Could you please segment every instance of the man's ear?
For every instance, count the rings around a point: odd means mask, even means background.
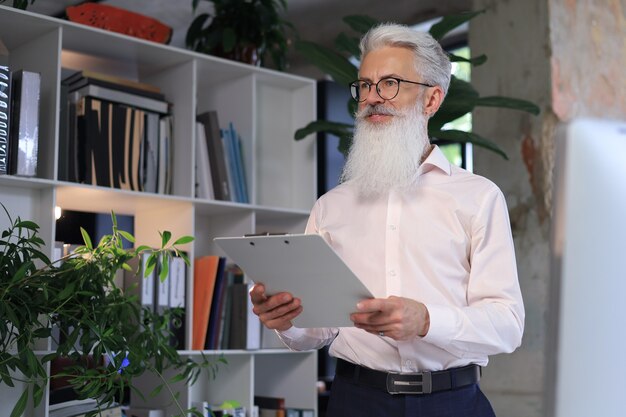
[[[432,87],[428,87],[424,93],[423,100],[423,106],[424,114],[429,117],[433,115],[437,112],[442,103],[444,98],[444,94],[443,90],[440,86],[436,85]]]

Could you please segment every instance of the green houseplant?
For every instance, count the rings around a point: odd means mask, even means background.
[[[146,269],[146,276],[160,263],[159,279],[164,280],[168,272],[169,257],[177,255],[190,262],[178,246],[191,242],[193,237],[184,236],[171,243],[171,233],[161,232],[162,247],[155,249],[140,245],[135,249],[123,249],[122,240],[134,242],[133,235],[118,229],[114,212],[112,234],[105,235],[95,247],[86,232],[81,229],[85,244],[58,262],[51,262],[41,250],[44,243],[38,236],[39,226],[31,221],[12,218],[3,206],[11,224],[0,236],[0,383],[13,387],[17,381],[26,385],[13,410],[11,417],[21,416],[30,400],[35,406],[41,402],[48,382],[55,377],[67,379],[79,398],[96,398],[99,407],[105,407],[116,399],[122,402],[126,387],[141,397],[146,397],[132,382],[135,378],[147,372],[157,376],[161,382],[150,395],[155,395],[165,388],[169,391],[181,417],[187,413],[202,416],[196,410],[184,410],[169,384],[184,381],[191,385],[205,369],[213,376],[220,361],[211,362],[205,357],[197,361],[182,358],[171,344],[169,325],[171,318],[180,318],[181,309],[168,309],[160,316],[141,306],[136,296],[126,294],[114,283],[115,274],[119,269],[132,270],[128,261],[146,251],[150,251]],[[54,376],[46,372],[44,365],[59,359],[72,363]],[[56,348],[43,353],[34,348],[51,337]],[[162,372],[173,368],[177,375],[167,379]]]
[[[257,65],[267,66],[269,57],[277,69],[284,70],[287,64],[286,57],[288,44],[287,29],[293,29],[292,25],[281,17],[281,12],[285,10],[287,6],[286,0],[207,0],[213,4],[214,8],[213,14],[205,13],[198,15],[189,26],[186,36],[186,44],[188,48],[200,52]],[[200,0],[192,0],[192,6],[195,11]]]
[[[12,7],[24,10],[26,10],[29,4],[33,4],[35,0],[13,0],[12,3]],[[3,3],[7,0],[0,0],[0,3]]]
[[[463,116],[479,106],[506,108],[524,111],[537,115],[541,111],[536,105],[528,101],[514,98],[497,96],[482,97],[470,83],[459,79],[453,76],[445,100],[437,113],[429,120],[428,131],[433,141],[444,140],[459,142],[468,142],[488,149],[508,159],[504,151],[494,142],[475,133],[446,128],[446,124]],[[357,78],[358,70],[348,57],[360,56],[360,52],[358,47],[359,39],[342,32],[335,38],[335,46],[339,53],[312,42],[298,41],[295,48],[320,69],[331,76],[335,81],[346,86]],[[295,139],[300,140],[312,133],[327,132],[337,136],[339,140],[339,150],[345,154],[349,148],[353,132],[353,124],[317,120],[296,131]],[[482,11],[445,16],[441,21],[431,27],[430,33],[436,40],[441,40],[446,33],[484,12]],[[346,16],[343,20],[356,34],[361,35],[380,22],[370,17],[359,15]],[[452,62],[469,62],[472,66],[483,65],[487,60],[485,54],[474,58],[465,58],[449,54]],[[349,114],[354,114],[356,107],[356,101],[349,99]]]

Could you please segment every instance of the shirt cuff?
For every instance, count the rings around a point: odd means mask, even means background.
[[[440,305],[426,305],[429,314],[430,324],[428,333],[421,339],[432,344],[439,346],[448,344],[451,339],[453,339],[458,332],[460,325],[458,315],[454,309]]]
[[[305,329],[301,328],[297,328],[296,326],[292,326],[292,327],[284,331],[276,331],[278,334],[283,336],[289,339],[293,340],[305,335]]]

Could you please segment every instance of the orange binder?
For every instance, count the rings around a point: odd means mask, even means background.
[[[215,282],[219,263],[219,256],[210,255],[198,258],[194,262],[194,281],[193,304],[192,347],[193,350],[203,350],[207,331]]]

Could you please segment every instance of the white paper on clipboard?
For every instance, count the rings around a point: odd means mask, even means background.
[[[350,314],[356,311],[356,304],[363,299],[374,298],[371,293],[320,235],[312,234],[294,234],[262,236],[217,238],[213,239],[234,262],[238,264],[250,279],[256,283],[264,283],[268,295],[285,291],[300,299],[304,310],[293,322],[295,326],[304,328],[317,327],[348,327],[353,325],[349,318]]]

